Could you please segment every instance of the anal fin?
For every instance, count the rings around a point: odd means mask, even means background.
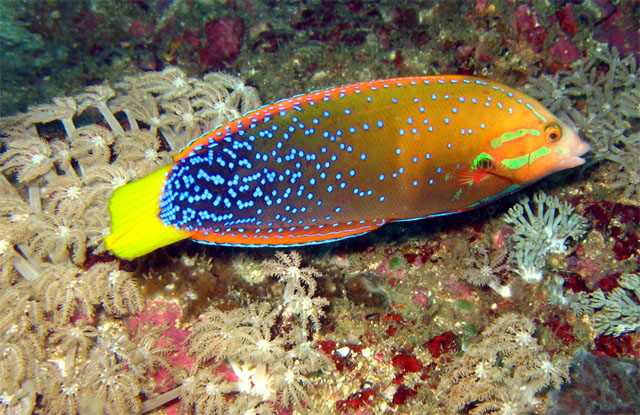
[[[364,221],[355,221],[343,223],[299,226],[287,226],[268,228],[244,227],[240,226],[208,230],[201,230],[193,232],[191,237],[194,241],[207,244],[238,246],[269,247],[285,247],[333,242],[343,239],[357,236],[367,233],[379,228],[390,221],[383,219]]]

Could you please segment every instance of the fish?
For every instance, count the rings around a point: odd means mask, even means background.
[[[199,136],[173,157],[173,163],[115,190],[110,202],[111,232],[105,239],[106,248],[120,258],[131,259],[186,238],[206,244],[252,247],[286,247],[331,242],[368,233],[392,222],[422,219],[466,211],[495,201],[556,172],[582,165],[589,145],[535,99],[511,87],[487,79],[460,75],[438,75],[377,80],[310,92],[263,106]]]

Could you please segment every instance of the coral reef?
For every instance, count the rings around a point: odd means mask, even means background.
[[[173,369],[165,356],[175,349],[164,340],[167,327],[148,328],[144,333],[125,329],[125,318],[143,312],[146,300],[132,269],[105,253],[102,238],[109,233],[107,203],[113,189],[148,173],[169,160],[172,155],[200,132],[260,104],[256,92],[231,75],[209,74],[203,80],[189,79],[180,69],[170,68],[162,72],[127,78],[113,88],[107,85],[91,86],[75,97],[59,98],[52,103],[32,107],[28,113],[0,119],[2,150],[0,157],[0,250],[1,286],[0,303],[7,312],[0,321],[2,353],[0,409],[6,413],[28,413],[36,407],[36,395],[42,396],[40,411],[44,413],[138,413],[142,408],[142,391],[148,397],[158,393],[146,380],[148,375]],[[311,306],[321,307],[325,302],[309,299]],[[299,293],[300,299],[314,292],[308,288]]]
[[[600,289],[588,294],[580,292],[571,306],[577,316],[584,314],[589,315],[597,336],[603,335],[613,335],[617,337],[626,332],[640,330],[640,274],[623,274],[618,280],[619,286],[606,294]]]
[[[511,258],[516,266],[515,270],[527,283],[533,283],[541,281],[543,277],[542,267],[547,253],[562,253],[566,251],[566,242],[569,238],[577,240],[584,235],[588,227],[586,219],[577,214],[573,213],[574,209],[568,202],[561,203],[556,197],[548,196],[541,191],[533,196],[534,210],[530,206],[528,197],[524,196],[519,203],[510,208],[503,220],[513,228],[515,233],[512,238],[515,243],[515,250]]]
[[[546,252],[553,253],[562,253],[566,251],[566,241],[570,238],[576,241],[582,237],[588,228],[587,220],[574,212],[574,208],[566,201],[561,203],[557,197],[547,196],[544,192],[540,191],[533,196],[535,215],[526,196],[517,204],[510,208],[504,220],[507,224],[511,225],[515,232],[513,238],[517,245],[530,241],[543,247],[543,256]]]
[[[251,303],[248,307],[224,312],[214,308],[209,309],[194,326],[187,341],[189,352],[196,359],[189,374],[182,384],[182,397],[185,407],[193,407],[195,413],[221,414],[227,412],[230,393],[236,392],[234,409],[239,412],[263,410],[267,408],[291,408],[305,414],[310,408],[310,401],[305,389],[313,384],[313,374],[331,368],[330,361],[318,351],[310,339],[320,327],[319,318],[323,313],[321,309],[329,304],[324,298],[313,298],[317,287],[314,277],[320,275],[313,268],[302,268],[299,254],[295,252],[288,254],[277,252],[278,261],[267,261],[263,263],[266,275],[277,275],[284,284],[284,293],[281,304],[276,307],[268,303]]]
[[[508,285],[502,285],[499,275],[510,268],[507,262],[508,255],[507,251],[499,252],[491,258],[486,247],[480,247],[477,251],[476,255],[471,255],[466,261],[470,267],[464,270],[460,277],[473,284],[479,286],[488,286],[498,294],[504,297],[511,297],[511,290]],[[481,259],[476,258],[478,255]]]
[[[558,388],[569,379],[569,361],[564,357],[556,356],[552,359],[540,346],[534,336],[534,324],[529,318],[515,314],[507,314],[497,320],[482,333],[482,340],[465,352],[464,356],[455,360],[446,367],[438,388],[438,392],[446,409],[450,412],[459,412],[465,408],[470,408],[468,414],[530,414],[539,403],[536,395],[548,387]]]
[[[5,1],[8,11],[0,13],[9,28],[17,26],[8,37],[22,47],[6,48],[10,59],[1,59],[4,65],[17,65],[15,85],[10,81],[1,105],[2,115],[10,114],[37,100],[74,94],[90,84],[117,80],[136,71],[158,71],[172,65],[179,66],[194,77],[218,67],[237,74],[253,85],[259,85],[264,99],[271,101],[306,90],[369,79],[421,73],[464,73],[498,77],[512,85],[522,84],[527,77],[565,69],[593,46],[593,38],[609,43],[626,56],[640,53],[636,42],[638,13],[633,1],[529,2],[513,4],[489,0],[466,0],[458,2],[400,1],[394,3],[382,2],[308,0],[280,3],[234,1],[222,7],[219,1],[201,0],[193,2],[165,1],[153,5],[147,0],[117,1],[117,7],[100,0],[89,0],[70,10],[57,2],[25,5],[18,1]],[[29,47],[35,37],[37,48]]]
[[[512,206],[501,219],[512,228],[508,236],[500,236],[506,240],[499,243],[510,246],[490,251],[485,245],[470,249],[470,256],[463,261],[468,265],[458,276],[475,286],[487,286],[499,295],[505,298],[511,297],[513,280],[510,278],[505,282],[506,277],[512,274],[518,274],[525,283],[534,284],[543,280],[547,257],[551,254],[564,254],[567,250],[567,240],[579,241],[588,230],[588,220],[574,212],[574,208],[566,201],[562,202],[556,197],[547,195],[544,191],[539,191],[533,195],[533,208],[527,195],[522,196],[519,202]],[[560,302],[562,301],[561,282],[560,287],[550,296]]]

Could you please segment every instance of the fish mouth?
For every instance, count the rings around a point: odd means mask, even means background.
[[[568,157],[565,159],[563,159],[559,166],[558,165],[559,169],[568,169],[576,167],[584,164],[585,162],[584,158],[579,157],[575,156],[577,157]]]
[[[569,150],[561,160],[559,167],[561,169],[567,169],[579,166],[585,164],[585,159],[581,157],[589,151],[590,147],[589,143],[580,138],[580,137],[574,130],[563,124],[562,126],[566,129],[565,136],[563,140],[562,146]]]
[[[590,150],[590,145],[586,142],[582,140],[576,135],[575,138],[575,142],[572,146],[572,151],[563,159],[561,163],[563,168],[571,168],[579,166],[585,163],[585,159],[581,157],[585,154]]]
[[[576,149],[575,154],[577,156],[581,156],[585,154],[590,150],[590,146],[588,142],[584,141],[577,136],[576,137],[578,141],[578,145]]]

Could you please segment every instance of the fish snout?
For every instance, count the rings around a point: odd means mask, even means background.
[[[560,164],[558,170],[571,168],[579,166],[585,163],[585,159],[581,157],[589,151],[590,147],[589,143],[580,138],[574,131],[570,130],[565,134],[568,136],[563,139],[562,145],[567,151]]]

